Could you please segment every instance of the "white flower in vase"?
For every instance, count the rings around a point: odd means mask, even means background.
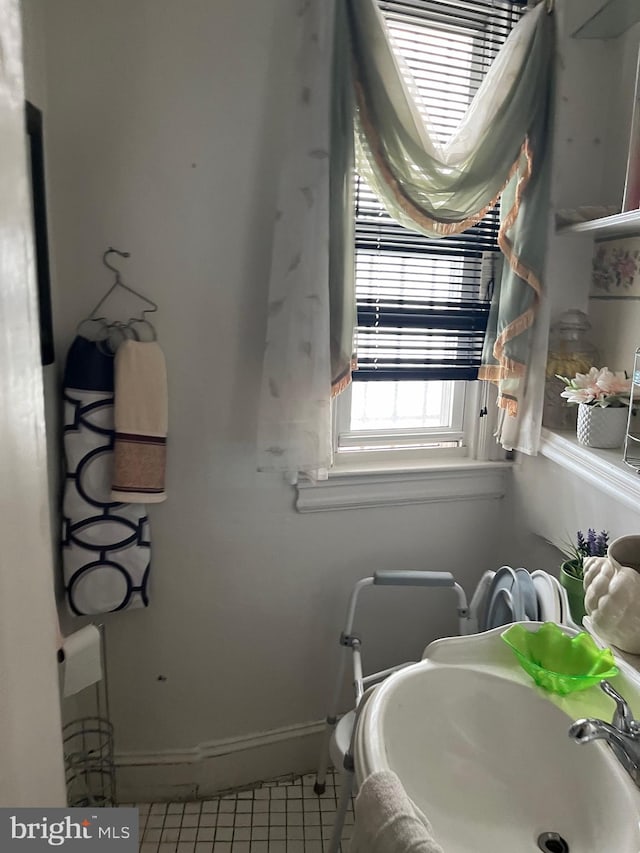
[[[613,448],[622,446],[626,427],[631,388],[631,381],[624,372],[612,372],[606,367],[601,368],[591,367],[588,373],[584,374],[577,373],[573,379],[561,376],[556,377],[564,382],[566,387],[560,394],[569,404],[578,404],[577,438],[579,442],[587,446],[599,448]]]

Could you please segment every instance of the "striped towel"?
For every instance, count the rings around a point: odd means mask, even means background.
[[[166,365],[162,351],[157,342],[143,342],[128,340],[119,345],[115,358],[115,406],[114,411],[115,429],[114,464],[112,487],[112,500],[132,503],[149,503],[160,502],[166,499],[165,485],[166,445],[168,413]]]

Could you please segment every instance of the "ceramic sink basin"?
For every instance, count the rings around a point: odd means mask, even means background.
[[[576,853],[640,853],[640,794],[605,744],[578,745],[567,736],[570,724],[579,716],[597,716],[610,721],[614,704],[596,687],[567,698],[551,697],[533,684],[498,644],[500,629],[479,636],[473,649],[474,637],[438,642],[432,656],[392,676],[377,689],[365,707],[358,726],[355,751],[357,780],[361,780],[375,770],[390,769],[397,773],[410,797],[431,821],[437,839],[447,853],[534,853],[541,850]],[[568,846],[540,846],[539,840],[544,833],[558,834]],[[615,680],[637,714],[640,709],[630,695],[630,686]],[[455,643],[452,655],[445,644]],[[465,659],[464,648],[473,650]]]

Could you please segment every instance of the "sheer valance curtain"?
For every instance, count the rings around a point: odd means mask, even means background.
[[[549,165],[547,144],[552,84],[554,25],[543,3],[525,14],[506,41],[458,129],[446,146],[438,146],[415,101],[417,95],[391,48],[387,28],[375,0],[298,0],[297,91],[291,109],[280,180],[269,291],[269,312],[260,409],[259,466],[262,470],[305,471],[320,475],[330,467],[332,454],[330,396],[349,382],[355,317],[353,279],[352,147],[355,127],[358,169],[378,195],[392,217],[405,226],[434,237],[461,232],[478,221],[502,194],[499,244],[508,261],[492,303],[480,377],[499,384],[499,405],[505,413],[500,438],[504,445],[535,452],[535,427],[527,429],[523,445],[518,439],[523,408],[536,420],[535,407],[522,401],[535,387],[527,389],[530,334],[542,293],[541,275],[547,224]]]

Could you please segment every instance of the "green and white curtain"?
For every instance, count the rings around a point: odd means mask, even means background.
[[[554,53],[554,22],[543,3],[526,13],[508,38],[454,136],[442,147],[417,108],[406,74],[392,50],[385,22],[374,0],[301,0],[298,7],[300,93],[290,113],[289,151],[281,177],[279,214],[275,235],[259,436],[260,467],[269,470],[321,472],[331,465],[330,389],[340,390],[349,379],[350,347],[355,319],[351,262],[352,241],[349,179],[351,97],[353,92],[358,168],[394,219],[431,237],[459,233],[479,221],[502,195],[499,244],[508,262],[493,299],[480,377],[499,384],[499,405],[505,414],[499,438],[506,447],[520,447],[522,410],[532,411],[525,401],[531,330],[540,303],[548,205],[549,165],[548,139]],[[535,453],[535,429],[530,429],[523,449]]]

